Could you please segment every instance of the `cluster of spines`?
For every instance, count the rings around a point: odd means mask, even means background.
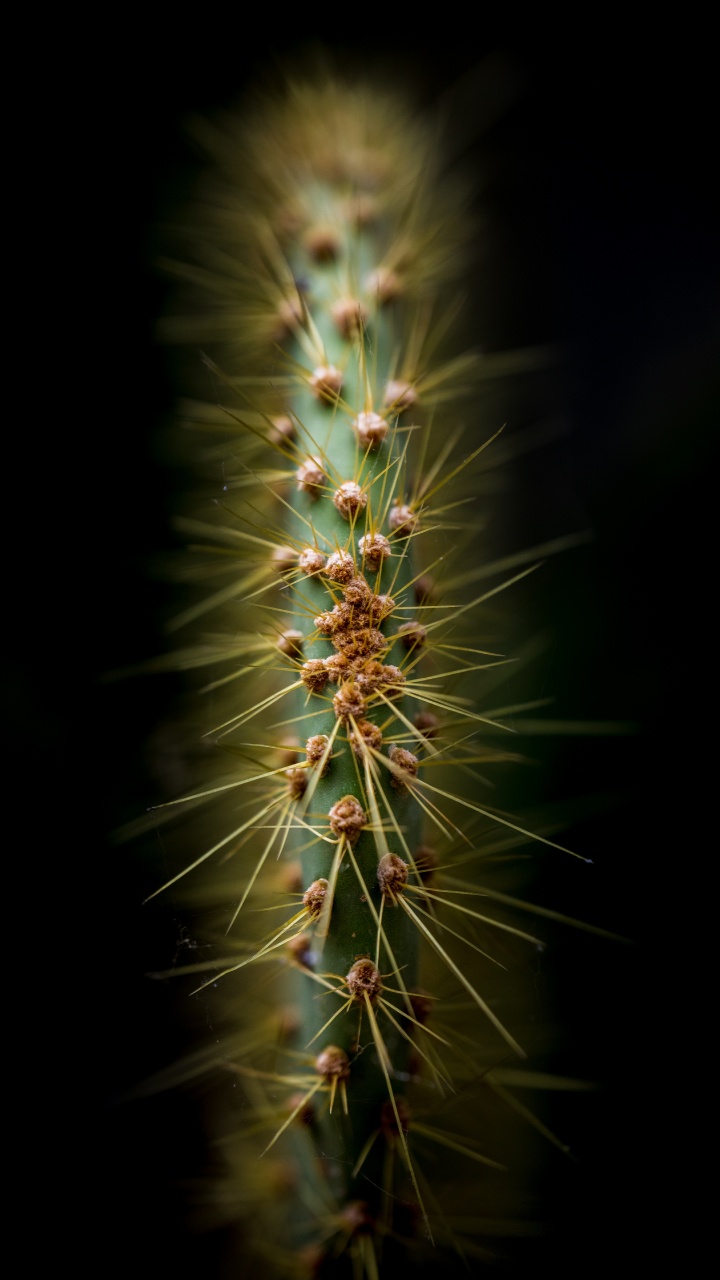
[[[282,633],[278,646],[298,670],[308,719],[322,717],[324,731],[306,739],[306,762],[287,771],[290,792],[304,814],[322,797],[318,818],[327,822],[328,838],[336,844],[325,875],[314,879],[303,895],[304,925],[290,942],[291,955],[304,976],[341,995],[342,1004],[327,1017],[318,1018],[317,987],[304,993],[306,1048],[313,1048],[317,1081],[296,1104],[300,1115],[322,1084],[329,1094],[328,1116],[313,1116],[319,1149],[337,1148],[337,1135],[327,1134],[338,1088],[345,1116],[354,1115],[357,1131],[350,1141],[345,1133],[344,1170],[336,1158],[333,1180],[339,1201],[362,1205],[363,1232],[382,1211],[376,1190],[359,1201],[356,1187],[361,1176],[367,1189],[378,1185],[383,1159],[368,1178],[366,1163],[388,1107],[409,1116],[403,1094],[413,1036],[400,1025],[416,1022],[406,982],[400,972],[401,996],[407,1004],[394,1013],[386,1001],[380,967],[382,906],[389,899],[378,865],[384,869],[396,855],[389,853],[379,806],[384,803],[403,841],[407,839],[397,815],[392,818],[392,797],[404,796],[419,767],[418,756],[392,739],[409,735],[418,751],[427,741],[402,711],[407,677],[393,657],[404,663],[419,646],[425,630],[417,620],[402,621],[405,596],[412,591],[410,545],[420,515],[392,491],[399,451],[393,447],[398,417],[417,398],[390,388],[394,413],[359,410],[348,423],[335,421],[334,432],[352,431],[358,479],[337,477],[329,484],[328,462],[320,452],[305,458],[295,469],[296,506],[312,533],[312,542],[296,554],[294,583],[301,626],[309,608],[302,591],[308,581],[325,594],[324,607],[307,618],[308,638],[298,625]],[[341,339],[358,349],[361,376],[367,313],[346,302],[332,307],[330,318]],[[332,414],[344,385],[336,366],[323,364],[314,368],[308,381],[321,412]],[[398,962],[387,939],[394,969],[417,971],[417,944],[406,928]],[[321,504],[331,504],[330,546],[315,526]],[[392,1058],[377,1018],[381,1008],[389,1013],[393,1045]],[[371,1036],[372,1068],[368,1054],[356,1082],[363,1049],[362,1019]],[[398,1118],[396,1128],[414,1181],[405,1132]],[[286,445],[297,439],[291,418],[285,421],[283,438]],[[317,851],[304,859],[312,876],[318,869]],[[352,1105],[358,1088],[373,1104]],[[324,656],[304,657],[308,639],[315,652],[324,647]],[[349,879],[341,875],[349,861],[354,872]],[[384,787],[378,769],[385,771],[389,786]],[[379,892],[381,911],[371,901]],[[324,263],[336,256],[323,252]],[[336,769],[343,777],[334,784]]]
[[[421,770],[428,757],[443,760],[433,743],[440,726],[432,707],[498,728],[497,720],[479,715],[416,674],[417,665],[437,625],[424,612],[437,603],[437,590],[415,561],[415,539],[432,521],[431,496],[482,450],[476,449],[442,478],[442,461],[425,456],[426,480],[412,483],[407,460],[413,437],[428,436],[415,414],[434,380],[418,359],[427,331],[427,313],[403,314],[404,299],[421,294],[453,255],[441,248],[433,220],[419,233],[420,156],[413,161],[415,194],[405,202],[402,233],[387,238],[387,212],[398,206],[397,155],[344,139],[338,151],[326,146],[317,99],[314,124],[299,149],[300,167],[313,156],[316,166],[303,187],[287,144],[278,149],[274,173],[262,162],[275,202],[258,250],[266,265],[261,331],[286,353],[272,377],[274,405],[255,399],[225,378],[246,403],[228,414],[239,429],[270,445],[285,463],[269,483],[253,468],[256,483],[277,494],[283,517],[264,522],[224,503],[249,538],[267,551],[264,586],[280,586],[279,612],[291,622],[278,628],[271,647],[292,681],[217,725],[216,736],[226,739],[290,694],[296,709],[285,721],[273,720],[270,733],[299,724],[307,730],[304,762],[298,744],[277,769],[214,789],[218,793],[255,780],[271,784],[271,800],[197,859],[189,871],[217,853],[244,850],[253,830],[271,825],[231,923],[254,889],[269,856],[296,854],[301,859],[300,909],[238,962],[221,966],[210,982],[272,957],[282,960],[300,979],[294,988],[299,1016],[286,1051],[310,1068],[310,1076],[276,1075],[289,1089],[288,1112],[264,1149],[269,1152],[296,1121],[315,1139],[314,1163],[323,1166],[328,1204],[336,1204],[340,1233],[370,1277],[393,1226],[392,1205],[402,1184],[402,1200],[414,1199],[428,1235],[431,1227],[407,1135],[414,1128],[406,1088],[424,1069],[439,1092],[451,1085],[436,1046],[445,1037],[427,1025],[432,1002],[418,987],[418,943],[430,947],[512,1050],[522,1055],[521,1047],[449,952],[445,932],[485,955],[475,940],[436,919],[441,905],[463,915],[472,926],[493,927],[534,944],[539,940],[432,887],[438,856],[423,840],[422,822],[427,817],[451,844],[459,838],[474,846],[445,810],[456,801],[521,843],[531,834],[509,818],[424,781]],[[503,661],[474,645],[455,647],[460,676]],[[338,1241],[319,1247],[323,1232],[304,1221],[297,1237],[334,1257]],[[471,1144],[434,1133],[436,1141],[492,1166]],[[468,771],[477,760],[504,756],[488,748],[481,757],[460,749],[456,766]],[[406,1175],[397,1183],[387,1152],[397,1152]],[[415,1130],[431,1140],[434,1131],[418,1122]],[[390,195],[383,200],[382,176],[389,178]],[[458,617],[481,601],[466,599]],[[326,995],[341,1000],[328,1013]],[[249,484],[245,474],[228,486]]]

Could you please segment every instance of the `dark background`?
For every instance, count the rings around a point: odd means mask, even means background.
[[[567,843],[595,858],[593,889],[570,868],[568,898],[637,941],[566,984],[563,998],[577,1030],[577,1059],[613,1086],[578,1129],[583,1172],[559,1176],[568,1222],[550,1262],[557,1274],[636,1265],[695,1247],[687,1147],[691,1141],[689,1064],[704,1060],[707,1033],[694,1014],[707,981],[696,958],[703,942],[703,900],[712,839],[698,819],[708,805],[713,639],[703,607],[713,580],[706,553],[713,522],[711,448],[717,425],[718,247],[712,184],[712,102],[704,52],[707,32],[669,29],[635,37],[588,22],[583,29],[486,28],[479,38],[347,39],[344,49],[411,69],[427,102],[463,74],[471,87],[484,57],[502,58],[518,84],[513,103],[468,160],[482,166],[493,251],[488,265],[488,342],[497,349],[557,340],[567,349],[562,414],[571,431],[525,478],[529,529],[554,512],[552,534],[582,526],[594,530],[594,544],[555,562],[544,584],[543,606],[558,635],[548,682],[566,714],[636,721],[642,732],[620,742],[568,744],[548,753],[552,793],[617,792],[619,806],[567,832]],[[158,211],[188,180],[182,117],[232,102],[260,68],[305,37],[299,23],[283,43],[260,26],[252,37],[213,8],[161,31],[108,19],[88,58],[71,62],[47,113],[55,176],[42,198],[67,225],[53,312],[64,342],[50,391],[63,411],[42,407],[33,530],[42,529],[40,582],[19,575],[18,596],[27,621],[9,647],[5,724],[27,763],[32,900],[51,898],[50,923],[31,929],[30,951],[41,956],[34,1019],[43,1095],[68,1123],[53,1146],[83,1171],[67,1178],[53,1160],[55,1181],[63,1185],[61,1237],[84,1256],[88,1216],[105,1241],[101,1274],[215,1272],[215,1242],[183,1232],[184,1209],[174,1184],[199,1168],[203,1140],[190,1101],[171,1096],[127,1104],[115,1100],[178,1054],[183,1042],[170,991],[143,975],[170,962],[182,937],[180,920],[138,905],[152,885],[128,848],[113,847],[107,833],[153,800],[141,743],[176,692],[173,682],[100,683],[101,674],[161,650],[165,589],[148,573],[148,552],[167,546],[167,500],[173,481],[151,442],[174,397],[152,330],[167,287],[152,266]],[[50,864],[50,894],[33,882]],[[46,1004],[55,1030],[42,1029]],[[605,1023],[602,1037],[586,1008]]]

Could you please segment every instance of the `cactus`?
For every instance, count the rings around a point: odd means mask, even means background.
[[[205,913],[202,947],[179,971],[225,1031],[179,1070],[178,1078],[220,1067],[241,1091],[242,1126],[220,1107],[214,1125],[226,1164],[224,1202],[243,1226],[258,1275],[379,1275],[401,1257],[441,1273],[449,1249],[472,1263],[489,1255],[472,1232],[509,1216],[498,1114],[522,1123],[529,1166],[537,1137],[562,1145],[512,1089],[540,1081],[518,1066],[534,1046],[528,1007],[516,998],[514,966],[543,944],[504,869],[516,851],[544,845],[569,853],[548,827],[530,826],[488,800],[486,768],[519,758],[507,728],[521,710],[499,692],[512,667],[498,635],[496,597],[536,567],[537,555],[518,556],[504,575],[479,558],[476,495],[490,490],[483,463],[499,446],[500,422],[474,423],[466,444],[452,414],[477,363],[468,356],[442,360],[440,350],[468,235],[465,187],[445,171],[431,132],[412,123],[400,102],[362,89],[294,83],[260,121],[196,126],[216,168],[202,198],[206,230],[174,267],[192,307],[199,289],[209,300],[202,322],[179,313],[165,323],[168,337],[215,344],[203,361],[220,405],[185,402],[185,421],[225,437],[202,461],[213,481],[179,525],[191,537],[201,590],[176,621],[200,634],[163,664],[201,670],[208,698],[196,784],[152,816],[180,828],[193,854],[180,853],[156,894]],[[453,1208],[471,1170],[478,1174],[471,1223]]]

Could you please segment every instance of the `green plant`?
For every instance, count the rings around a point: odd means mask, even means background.
[[[181,853],[158,892],[205,911],[201,953],[181,970],[227,1030],[176,1072],[178,1078],[221,1066],[241,1089],[243,1123],[230,1128],[223,1108],[215,1122],[228,1172],[217,1202],[243,1222],[256,1267],[272,1275],[378,1275],[404,1254],[413,1265],[441,1268],[445,1250],[480,1262],[490,1254],[478,1235],[499,1232],[509,1215],[522,1222],[526,1191],[508,1196],[499,1125],[519,1119],[527,1141],[511,1144],[521,1187],[535,1158],[534,1138],[560,1143],[514,1091],[543,1081],[518,1066],[543,1037],[533,1030],[529,995],[518,990],[516,966],[544,943],[525,921],[530,907],[517,896],[516,858],[539,844],[562,850],[549,827],[530,826],[485,797],[487,767],[520,759],[509,728],[522,728],[523,701],[500,692],[514,667],[501,642],[497,598],[537,566],[536,552],[494,566],[482,559],[478,537],[501,423],[472,424],[467,444],[453,414],[483,369],[473,356],[441,356],[455,312],[451,290],[462,269],[469,232],[464,185],[446,171],[430,130],[416,126],[398,100],[335,84],[320,88],[295,83],[262,120],[197,127],[216,169],[201,197],[205,227],[180,254],[190,310],[167,321],[168,336],[215,344],[204,362],[221,404],[185,403],[185,421],[224,438],[204,454],[216,489],[179,522],[193,542],[191,564],[203,588],[175,621],[200,633],[164,664],[208,671],[198,782],[152,818],[179,819],[192,855]],[[470,1170],[473,1174],[473,1208],[458,1212]],[[192,311],[198,288],[209,301],[200,322]]]

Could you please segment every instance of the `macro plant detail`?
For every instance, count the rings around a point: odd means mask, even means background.
[[[321,87],[297,81],[263,109],[196,127],[215,169],[200,193],[198,229],[180,231],[181,248],[171,268],[181,282],[177,312],[165,322],[167,337],[204,346],[203,376],[219,402],[185,401],[182,416],[212,442],[197,464],[210,480],[180,524],[193,545],[187,563],[201,585],[175,624],[194,636],[163,664],[201,673],[204,695],[196,785],[151,815],[154,823],[184,832],[172,871],[156,891],[205,914],[203,952],[179,970],[196,998],[222,1008],[223,1035],[195,1054],[187,1074],[221,1070],[244,1099],[231,1125],[221,1111],[212,1124],[227,1169],[219,1204],[240,1223],[259,1275],[377,1277],[402,1257],[434,1274],[457,1254],[471,1267],[493,1257],[477,1232],[499,1235],[513,1199],[499,1131],[505,1115],[534,1141],[563,1145],[517,1093],[539,1084],[525,1063],[538,1039],[529,995],[516,989],[546,937],[526,921],[535,909],[513,891],[513,861],[542,846],[570,855],[549,829],[530,825],[493,802],[489,770],[521,759],[512,719],[532,710],[504,692],[514,661],[501,644],[498,604],[539,562],[533,550],[495,568],[478,550],[487,474],[504,423],[480,420],[473,397],[484,371],[474,355],[446,355],[471,228],[465,184],[445,166],[434,135],[394,97],[333,82]]]

